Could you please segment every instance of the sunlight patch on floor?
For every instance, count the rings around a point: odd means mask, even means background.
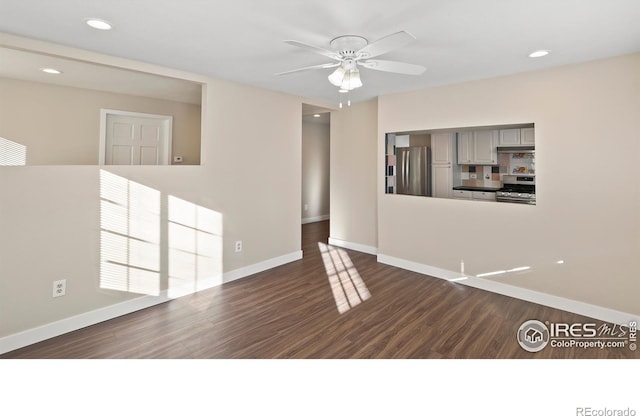
[[[341,314],[363,302],[371,297],[370,293],[346,251],[342,249],[331,246],[318,242],[319,247],[324,265],[337,308]]]

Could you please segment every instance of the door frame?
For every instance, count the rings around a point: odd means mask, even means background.
[[[112,115],[128,116],[133,117],[159,119],[164,120],[167,124],[166,146],[165,146],[167,165],[172,165],[172,128],[173,118],[172,116],[147,113],[125,111],[121,110],[107,109],[102,108],[100,111],[100,132],[99,155],[98,165],[105,165],[106,151],[107,116]]]

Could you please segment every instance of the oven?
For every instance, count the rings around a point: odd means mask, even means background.
[[[522,176],[518,175],[503,175],[503,187],[496,191],[496,201],[501,202],[516,203],[534,205],[536,204],[535,183],[535,176],[531,175]]]

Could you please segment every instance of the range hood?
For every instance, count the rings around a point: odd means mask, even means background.
[[[506,147],[497,147],[497,152],[500,153],[534,153],[535,151],[535,147],[533,146],[510,146]]]

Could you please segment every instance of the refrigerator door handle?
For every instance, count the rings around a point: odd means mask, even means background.
[[[410,181],[409,183],[410,173],[410,154],[407,150],[407,152],[405,152],[406,161],[405,166],[406,166],[405,175],[405,188],[408,189],[409,187]]]
[[[398,191],[399,190],[401,193],[404,185],[405,169],[405,156],[403,151],[401,154],[402,158],[401,167],[401,174],[399,187]]]

